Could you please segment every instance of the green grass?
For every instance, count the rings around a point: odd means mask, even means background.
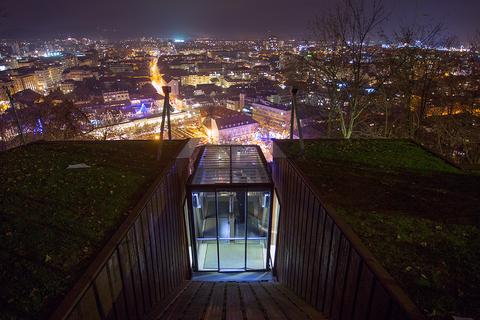
[[[412,142],[401,140],[307,140],[305,154],[299,156],[299,144],[280,140],[280,147],[291,157],[306,176],[316,185],[322,201],[337,212],[352,228],[387,270],[398,282],[425,314],[434,317],[446,317],[450,314],[476,317],[480,317],[480,212],[480,179],[478,175],[465,173],[431,154]]]
[[[306,149],[306,157],[316,159],[329,160],[339,162],[344,162],[349,164],[365,166],[387,170],[434,171],[456,173],[461,171],[452,166],[441,159],[429,153],[414,143],[407,140],[324,140],[318,145],[307,142],[310,147]],[[297,154],[299,150],[299,144],[292,144],[287,147],[290,154]]]
[[[144,191],[165,166],[170,156],[176,156],[181,146],[181,142],[172,142],[165,145],[164,159],[156,161],[156,143],[144,141],[111,141],[99,142],[38,143],[0,153],[0,191],[2,195],[0,209],[0,281],[2,288],[0,295],[1,318],[35,318],[45,316],[80,275],[96,253],[127,214],[128,209],[134,206]],[[69,165],[83,162],[92,167],[84,169],[65,169]]]
[[[431,316],[445,316],[452,313],[458,315],[479,315],[480,300],[480,228],[473,226],[438,223],[427,219],[418,218],[403,214],[391,214],[352,212],[336,210],[353,229],[392,275],[401,284],[418,306],[424,309],[425,313]]]

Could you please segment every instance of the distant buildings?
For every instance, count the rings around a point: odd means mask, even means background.
[[[228,143],[234,141],[248,140],[257,130],[259,125],[258,122],[245,114],[221,107],[213,107],[208,108],[207,115],[202,122],[207,135],[212,143]]]
[[[126,101],[130,100],[130,96],[128,93],[128,91],[114,91],[112,92],[104,92],[103,95],[103,100],[105,103],[120,102]]]
[[[93,78],[98,78],[99,74],[98,70],[95,68],[88,67],[82,66],[84,67],[75,67],[65,70],[63,74],[63,80],[83,81],[84,79]]]
[[[290,122],[291,112],[291,108],[288,106],[277,104],[271,103],[267,101],[260,101],[258,102],[254,102],[251,104],[252,114],[253,119],[257,121],[262,124],[272,127],[281,128],[286,128]]]

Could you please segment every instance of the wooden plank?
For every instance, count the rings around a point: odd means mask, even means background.
[[[155,286],[156,286],[156,277],[155,272],[153,267],[154,263],[154,259],[152,255],[152,243],[150,237],[148,223],[147,225],[148,219],[149,211],[151,207],[151,198],[140,216],[141,228],[141,233],[145,255],[145,259],[150,291],[151,300],[153,305],[160,300],[159,299]]]
[[[159,246],[157,234],[158,230],[156,224],[155,219],[156,203],[153,197],[150,203],[150,210],[147,210],[147,220],[148,230],[150,241],[150,248],[152,260],[152,266],[154,273],[154,285],[156,293],[156,301],[160,301],[162,297],[162,293],[160,279],[161,269],[160,260],[158,256],[158,250]]]
[[[162,315],[160,315],[159,319],[179,319],[182,314],[189,304],[192,299],[203,283],[201,282],[196,282],[192,281],[188,286],[181,294],[181,295],[176,298],[175,301],[170,304]]]
[[[171,305],[176,302],[176,299],[180,297],[183,293],[189,286],[192,283],[189,281],[183,281],[179,286],[169,294],[161,301],[155,304],[153,309],[151,311],[145,318],[145,320],[153,320],[157,319],[164,314]]]
[[[332,305],[332,309],[330,317],[332,319],[339,319],[343,308],[343,302],[344,294],[345,290],[349,290],[353,289],[345,286],[346,279],[349,266],[349,260],[350,250],[351,246],[349,241],[342,235],[339,255],[337,265],[336,280],[336,284],[334,289]]]
[[[315,306],[318,298],[319,286],[321,258],[322,254],[324,237],[326,214],[324,208],[320,205],[316,214],[318,215],[318,224],[316,228],[316,233],[317,233],[315,254],[313,263],[312,286],[311,293],[310,297],[307,297],[307,302],[314,306]]]
[[[291,287],[298,295],[300,288],[300,268],[303,263],[303,249],[301,245],[302,239],[304,235],[302,231],[303,225],[304,209],[303,211],[305,191],[305,186],[302,182],[302,178],[297,175],[297,184],[296,182],[297,196],[295,202],[296,204],[294,213],[295,219],[294,224],[295,228],[294,231],[294,235],[293,262],[293,282]]]
[[[311,267],[310,262],[312,247],[315,247],[315,241],[311,238],[313,238],[311,233],[313,224],[315,219],[314,215],[312,214],[314,206],[315,198],[314,194],[308,189],[308,203],[306,211],[306,224],[304,246],[304,261],[302,273],[302,279],[301,296],[304,300],[308,295],[308,291],[310,286],[309,279],[311,277],[310,268]]]
[[[340,314],[340,319],[350,319],[353,317],[353,313],[355,304],[356,293],[358,285],[358,280],[361,270],[362,262],[361,264],[361,259],[356,250],[352,249],[350,254],[349,263],[349,267],[347,270],[345,287],[349,289],[345,291],[344,295],[343,302]]]
[[[246,318],[249,320],[261,320],[265,319],[265,317],[256,298],[251,289],[248,283],[240,283],[239,285],[240,293],[243,303],[245,307]]]
[[[272,298],[259,283],[250,283],[250,286],[255,294],[259,302],[266,314],[268,319],[277,319],[279,320],[284,319],[288,319],[279,308],[279,307]]]
[[[137,309],[136,300],[132,278],[130,260],[127,246],[128,246],[127,240],[125,237],[118,247],[118,253],[117,257],[119,261],[120,271],[122,279],[123,285],[122,289],[124,292],[128,314],[128,318],[136,318],[140,315],[137,315]]]
[[[274,287],[279,284],[265,283],[259,283],[271,297],[282,311],[286,315],[288,319],[309,319],[308,315],[299,308],[288,299],[282,292],[275,289]]]
[[[314,276],[314,271],[316,268],[315,264],[317,243],[317,236],[322,236],[318,234],[318,222],[319,216],[318,212],[319,208],[319,203],[315,196],[313,206],[311,209],[310,215],[312,216],[312,221],[310,224],[310,236],[308,266],[307,272],[305,300],[310,303],[311,303],[312,288],[312,284]]]
[[[320,263],[320,274],[318,286],[317,299],[315,306],[316,306],[318,310],[324,311],[325,295],[328,272],[329,261],[331,245],[332,231],[333,222],[331,218],[327,215],[326,217],[324,235],[324,240],[322,246],[322,253]]]
[[[323,314],[307,303],[292,292],[291,290],[280,284],[276,284],[274,288],[279,291],[283,294],[294,304],[306,314],[311,319],[324,320],[326,319]]]
[[[204,282],[199,290],[198,290],[193,298],[190,302],[181,319],[189,320],[190,319],[202,319],[209,302],[214,284],[213,282]]]
[[[302,209],[301,220],[301,227],[298,252],[299,258],[298,276],[297,279],[298,286],[296,291],[300,297],[305,298],[304,292],[305,284],[304,274],[306,275],[305,269],[307,266],[306,250],[307,244],[306,232],[309,219],[308,214],[309,199],[310,193],[309,188],[305,186],[302,200],[303,205],[301,211]]]
[[[226,285],[226,320],[243,320],[242,308],[241,307],[239,289],[236,283],[228,282]]]
[[[371,297],[373,290],[373,285],[375,280],[373,274],[367,266],[364,263],[360,277],[355,306],[353,317],[355,319],[367,319],[368,313],[370,307]]]
[[[153,234],[155,238],[155,247],[158,269],[158,285],[160,294],[159,296],[161,301],[166,295],[166,289],[164,283],[164,276],[166,272],[165,267],[165,253],[164,246],[165,242],[163,241],[162,236],[163,232],[161,228],[160,218],[161,204],[160,202],[161,200],[158,195],[158,188],[157,191],[152,195],[153,199],[152,223],[153,225]]]
[[[206,310],[204,319],[213,320],[222,319],[224,303],[225,292],[226,287],[224,282],[219,282],[215,284],[212,292],[212,296]]]
[[[328,270],[326,286],[325,297],[325,301],[323,310],[324,314],[328,317],[330,316],[331,308],[333,297],[334,289],[336,285],[336,281],[337,261],[339,253],[341,249],[340,244],[341,232],[337,226],[333,223],[332,232],[332,237],[330,253]]]
[[[141,286],[144,299],[144,303],[145,309],[144,314],[148,313],[152,309],[153,305],[150,288],[150,281],[148,272],[147,267],[145,251],[144,244],[142,236],[142,229],[140,215],[134,225],[134,233],[135,239],[136,253],[138,261],[140,276],[142,281]]]
[[[371,306],[369,312],[369,319],[387,319],[391,308],[391,299],[388,294],[385,290],[383,286],[377,281],[375,281],[374,292],[372,298]]]

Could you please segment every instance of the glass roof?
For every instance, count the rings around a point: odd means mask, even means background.
[[[225,145],[206,145],[200,159],[192,181],[192,185],[234,184],[263,183],[271,183],[271,180],[262,157],[259,152],[261,152],[257,146]]]

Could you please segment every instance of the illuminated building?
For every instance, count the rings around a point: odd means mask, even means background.
[[[207,134],[212,143],[228,143],[237,140],[248,138],[257,131],[259,124],[250,117],[241,113],[232,111],[228,109],[219,107],[214,107],[209,110],[209,114],[203,122],[204,127]]]
[[[71,80],[67,80],[61,83],[60,84],[60,90],[65,94],[72,93],[75,87],[75,81]]]
[[[257,121],[262,124],[277,128],[286,128],[290,121],[291,114],[290,107],[284,105],[276,104],[271,103],[266,101],[256,102],[252,103],[252,117]]]
[[[111,92],[104,92],[103,95],[103,99],[105,103],[111,103],[129,101],[130,99],[129,92],[127,91],[115,91]]]
[[[52,90],[58,87],[62,79],[63,66],[50,66],[48,68],[36,70],[35,73],[38,82],[37,87],[40,92],[47,92]]]
[[[210,84],[212,83],[212,79],[220,77],[220,75],[218,74],[208,74],[194,73],[196,74],[192,74],[186,75],[181,77],[181,81],[182,85],[187,85],[196,86],[200,84]]]
[[[241,112],[243,109],[245,105],[245,94],[241,93],[239,95],[239,100],[235,100],[231,99],[226,100],[226,108],[231,110]]]
[[[35,91],[39,91],[38,86],[38,81],[37,76],[33,73],[28,73],[26,74],[14,76],[12,77],[14,81],[14,92],[17,92],[22,91],[28,89]]]
[[[63,79],[66,80],[82,81],[85,79],[90,78],[94,78],[92,77],[98,78],[98,70],[87,67],[76,67],[65,70],[63,74]]]
[[[278,49],[278,38],[275,36],[270,36],[264,43],[265,49],[271,51],[277,51]]]

